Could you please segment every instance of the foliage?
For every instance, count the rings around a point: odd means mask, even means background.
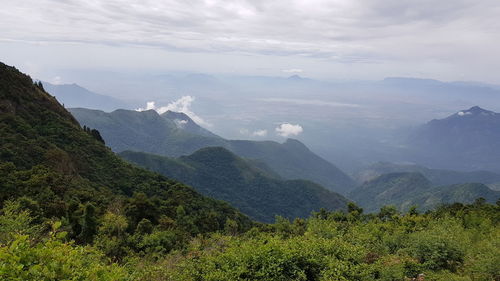
[[[241,158],[221,147],[208,147],[199,150],[192,154],[175,159],[141,152],[124,151],[118,155],[131,162],[192,186],[201,193],[211,197],[229,202],[251,218],[263,222],[272,222],[276,214],[291,219],[298,217],[306,218],[313,211],[323,208],[331,210],[343,210],[348,200],[336,193],[331,192],[316,184],[305,180],[286,180],[276,179],[264,170],[254,166],[251,162]]]
[[[134,251],[139,249],[122,242],[122,237],[133,237],[138,225],[143,219],[149,220],[153,227],[159,226],[161,219],[171,218],[170,225],[182,238],[222,230],[228,217],[238,223],[240,231],[250,228],[253,223],[246,217],[226,203],[210,199],[202,196],[188,186],[136,167],[122,160],[103,144],[98,131],[86,127],[82,129],[76,120],[54,98],[44,91],[40,83],[34,84],[31,78],[10,67],[0,63],[0,179],[0,207],[5,206],[9,200],[24,199],[15,204],[25,204],[28,210],[37,215],[33,219],[42,226],[56,220],[61,221],[70,238],[81,244],[91,244],[97,236],[99,244],[110,257],[121,259],[129,250]],[[125,234],[114,240],[118,236],[99,233],[99,229],[105,229],[103,222],[110,222],[103,216],[110,212],[126,220]],[[176,218],[176,209],[181,206],[187,214],[181,218]],[[4,229],[16,227],[14,222],[5,222]],[[110,247],[111,243],[103,243],[105,238],[115,241],[115,246]],[[180,247],[182,243],[175,243],[175,247]]]
[[[500,191],[491,190],[488,186],[480,183],[473,183],[457,184],[438,186],[433,186],[431,182],[421,174],[416,172],[396,172],[382,175],[365,183],[351,192],[348,197],[364,207],[369,212],[374,212],[384,205],[392,205],[401,211],[407,211],[415,205],[419,211],[424,211],[435,208],[442,204],[450,204],[455,202],[466,203],[471,203],[479,197],[485,198],[486,202],[493,203],[500,197]]]
[[[117,110],[110,113],[82,108],[75,108],[70,111],[81,124],[98,129],[110,147],[116,152],[131,151],[138,151],[171,157],[177,157],[191,154],[198,150],[208,147],[222,147],[243,158],[252,159],[254,166],[263,167],[274,174],[285,179],[303,179],[315,182],[332,191],[344,194],[355,185],[352,179],[334,165],[310,151],[305,145],[296,140],[289,139],[283,144],[272,141],[227,140],[213,134],[195,124],[188,116],[179,113],[167,112],[161,115],[152,110],[140,112],[132,110]],[[181,126],[177,123],[181,120],[188,122]]]

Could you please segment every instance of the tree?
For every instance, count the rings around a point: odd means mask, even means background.
[[[95,208],[92,204],[88,203],[85,207],[81,225],[82,225],[82,229],[80,234],[79,237],[80,241],[86,243],[91,243],[93,240],[94,236],[97,232],[97,220],[95,212]]]

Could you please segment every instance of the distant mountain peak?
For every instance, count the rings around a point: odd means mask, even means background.
[[[492,111],[486,110],[478,106],[474,106],[467,110],[464,110],[460,111],[455,115],[462,116],[476,116],[480,115],[485,116],[494,116],[496,113]]]
[[[175,123],[178,128],[190,133],[191,133],[208,137],[212,137],[219,138],[218,136],[200,126],[195,122],[186,114],[182,112],[175,112],[169,110],[161,115],[162,117]]]
[[[162,114],[162,116],[168,119],[175,120],[175,119],[179,120],[183,120],[189,122],[194,122],[188,115],[182,112],[175,112],[169,110]]]
[[[304,80],[304,78],[299,75],[295,74],[296,75],[289,76],[288,79],[291,80],[295,80],[299,81],[300,80]]]

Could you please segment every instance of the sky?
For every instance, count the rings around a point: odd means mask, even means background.
[[[447,81],[478,81],[500,84],[500,35],[500,0],[259,0],[155,0],[2,0],[0,12],[0,60],[17,67],[37,78],[48,80],[61,79],[57,72],[66,69],[107,70],[137,72],[175,71],[251,75],[287,76],[295,74],[318,79],[357,79],[376,80],[392,76],[431,78]]]

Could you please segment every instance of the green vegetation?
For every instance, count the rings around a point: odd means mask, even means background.
[[[226,203],[203,197],[191,188],[180,183],[136,167],[122,160],[103,144],[98,131],[86,128],[82,129],[76,120],[51,96],[45,92],[39,83],[35,84],[29,77],[8,66],[0,64],[0,207],[8,200],[16,200],[32,213],[37,223],[46,230],[51,221],[60,221],[67,237],[82,245],[94,242],[99,244],[108,256],[119,259],[129,252],[149,251],[151,242],[144,242],[143,239],[157,239],[166,252],[183,246],[192,236],[224,229],[227,221],[234,221],[239,232],[249,228],[254,224],[248,218]],[[147,223],[158,232],[151,233],[141,232]],[[107,221],[114,225],[102,225]]]
[[[392,173],[385,174],[365,183],[352,191],[349,195],[349,199],[353,200],[364,208],[368,212],[374,212],[385,205],[393,205],[399,210],[404,211],[408,210],[411,206],[418,206],[419,211],[423,211],[435,208],[443,204],[450,204],[455,202],[468,203],[472,203],[476,199],[480,197],[485,198],[487,202],[494,203],[500,196],[500,192],[492,190],[483,184],[475,183],[458,184],[443,186],[432,186],[431,182],[420,173]]]
[[[259,168],[254,166],[254,162],[247,161],[220,147],[210,147],[199,150],[191,155],[175,159],[139,152],[126,151],[119,154],[123,158],[146,168],[190,185],[203,194],[218,199],[226,201],[254,219],[264,222],[273,222],[276,214],[291,219],[298,217],[307,218],[312,211],[317,211],[321,208],[332,210],[345,209],[348,200],[338,194],[329,191],[315,183],[303,180],[281,180],[274,177],[262,163]]]
[[[297,219],[292,222],[279,216],[273,225],[261,225],[239,235],[235,230],[234,221],[228,220],[224,230],[190,239],[184,247],[170,250],[177,240],[174,233],[161,230],[163,226],[152,226],[150,222],[143,220],[138,224],[136,233],[130,237],[126,235],[127,222],[125,218],[109,213],[102,220],[95,241],[84,246],[69,239],[61,221],[52,221],[47,232],[23,206],[22,200],[4,202],[4,207],[0,215],[0,278],[4,280],[220,280],[367,280],[411,280],[422,273],[426,280],[476,280],[487,281],[500,279],[500,205],[489,205],[480,200],[471,205],[452,204],[422,215],[412,211],[402,215],[389,206],[376,214],[364,215],[360,208],[351,203],[348,213],[320,211],[315,213],[307,220]],[[110,259],[108,249],[117,249],[115,244],[133,244],[137,250],[125,254],[110,253],[123,257]]]

